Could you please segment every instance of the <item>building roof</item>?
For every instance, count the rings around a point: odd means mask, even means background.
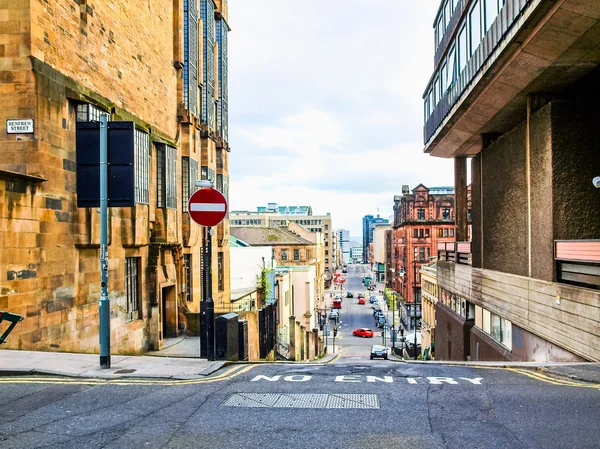
[[[232,235],[230,235],[229,244],[230,242],[230,247],[250,247],[251,245],[239,239]]]
[[[231,235],[237,239],[245,242],[252,246],[294,245],[312,245],[313,243],[296,235],[288,230],[281,228],[276,228],[253,226],[239,226],[237,227],[231,227],[230,230]]]

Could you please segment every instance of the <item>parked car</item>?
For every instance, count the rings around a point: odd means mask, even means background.
[[[377,301],[372,303],[372,307],[373,309],[380,308],[382,307],[380,305]]]
[[[365,298],[359,298],[358,300],[358,304],[360,304],[364,305],[366,303]]]
[[[335,309],[331,311],[329,315],[329,319],[337,319],[339,318],[339,314],[338,310]]]
[[[367,328],[360,328],[353,331],[353,335],[356,336],[360,337],[369,338],[374,336],[374,333],[371,329]]]
[[[385,319],[381,319],[383,320],[378,320],[376,323],[376,327],[381,328],[385,327],[386,323]]]
[[[380,307],[376,308],[373,312],[373,316],[377,316],[379,314],[383,314],[383,313]]]
[[[383,358],[387,360],[388,358],[388,352],[387,347],[380,345],[373,345],[371,348],[370,358],[371,360],[375,358],[375,357],[379,357]]]
[[[352,291],[348,291],[346,297],[349,298],[353,298],[354,296],[353,292]]]
[[[376,297],[372,296],[371,296],[369,300],[370,303],[378,302],[377,301]]]
[[[410,333],[404,335],[404,336],[407,347],[408,347],[410,348],[414,346],[415,335],[415,331]],[[417,342],[417,346],[421,346],[421,333],[420,331],[416,331]]]

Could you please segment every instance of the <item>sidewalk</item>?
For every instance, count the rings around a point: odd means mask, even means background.
[[[210,361],[199,358],[199,337],[182,337],[178,338],[167,339],[163,350],[150,352],[142,356],[129,356],[111,355],[111,369],[100,369],[99,354],[88,354],[53,352],[6,350],[0,350],[0,376],[21,375],[52,375],[69,377],[110,379],[129,378],[182,379],[200,379],[214,373],[226,365],[234,364],[261,363],[296,363],[288,361],[266,362],[259,361],[245,362]],[[313,363],[317,364],[328,363],[339,354],[329,353],[318,360],[298,363]]]

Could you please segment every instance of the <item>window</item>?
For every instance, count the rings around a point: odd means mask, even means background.
[[[324,227],[325,230],[328,230],[329,229],[329,225],[327,224],[325,224]]]
[[[183,81],[183,98],[186,108],[194,115],[198,115],[198,78],[199,72],[198,63],[199,57],[198,40],[198,14],[196,1],[184,0],[183,4],[184,12],[183,24],[184,52]],[[195,6],[190,8],[191,4]]]
[[[438,235],[439,237],[443,237],[443,229],[441,228],[440,227]]]
[[[417,212],[417,219],[420,220],[425,220],[425,209],[418,209]]]
[[[197,189],[195,184],[198,179],[198,161],[189,157],[182,157],[182,211],[187,213],[189,199],[191,196]]]
[[[191,269],[191,254],[183,254],[184,275],[185,285],[184,290],[184,294],[186,302],[192,302],[191,289],[192,280]]]
[[[220,19],[216,21],[216,40],[218,44],[218,79],[219,77],[218,88],[217,117],[217,122],[220,135],[228,142],[228,26],[224,20]]]
[[[430,232],[429,228],[426,228],[425,231],[425,236],[426,238],[430,237]]]
[[[420,229],[419,232],[419,237],[422,238],[424,237],[424,229]]]
[[[460,31],[458,38],[458,59],[457,63],[458,67],[458,73],[461,74],[466,65],[469,53],[468,49],[467,32],[467,27],[465,24]]]
[[[499,0],[485,0],[485,31],[487,32],[495,20],[499,12],[499,6],[498,4]]]
[[[448,230],[449,229],[445,228],[443,230],[443,237],[448,237]]]
[[[210,180],[214,182],[216,182],[216,174],[215,170],[210,168],[207,166],[202,166],[201,169],[201,180]]]
[[[450,213],[450,209],[448,208],[444,208],[442,211],[442,219],[445,220],[450,220],[451,218]]]
[[[447,0],[444,6],[444,21],[445,27],[447,27],[450,21],[451,16],[450,5],[450,0]]]
[[[224,286],[223,267],[223,252],[218,252],[218,291],[221,292],[224,290]]]
[[[294,249],[293,251],[294,261],[299,261],[300,259],[300,253],[299,249]]]
[[[469,14],[470,30],[471,31],[470,36],[471,39],[470,44],[471,51],[470,54],[472,55],[480,44],[482,35],[481,18],[480,5],[479,0],[477,0],[474,5]]]
[[[329,263],[329,259],[326,258],[325,261],[326,265],[327,264]]]
[[[202,121],[206,123],[210,129],[215,129],[215,107],[214,94],[215,74],[214,59],[215,45],[215,19],[214,2],[211,0],[201,0],[200,4],[203,27],[203,60],[203,73],[204,87],[202,90]],[[214,177],[209,179],[215,179]]]
[[[440,74],[440,99],[442,98],[448,86],[446,82],[447,80],[447,64],[444,64],[441,69]]]
[[[217,174],[216,177],[216,189],[222,193],[225,198],[227,203],[229,203],[229,176],[221,174]],[[229,212],[227,212],[227,217],[229,216]]]
[[[434,91],[430,90],[428,96],[428,116],[430,116],[432,114],[434,105],[433,104],[433,92]]]
[[[281,257],[282,261],[287,261],[288,259],[288,253],[287,249],[282,249],[281,252]]]
[[[453,84],[456,80],[456,76],[455,53],[455,47],[453,46],[449,53],[447,64],[447,78],[446,85],[448,90]]]
[[[414,238],[418,238],[418,229],[414,229]]]
[[[427,248],[423,247],[420,247],[419,250],[419,260],[422,261],[426,260],[425,249]]]
[[[100,121],[100,115],[103,113],[108,115],[107,120],[110,120],[110,114],[106,112],[91,104],[81,103],[77,104],[76,113],[76,121],[81,122]]]
[[[434,84],[434,95],[435,105],[437,105],[439,103],[440,99],[440,86],[439,77],[436,77]]]
[[[491,318],[491,314],[488,310],[484,309],[483,310],[483,316],[482,323],[483,321],[483,326],[482,330],[487,333],[490,334],[491,332],[490,328]]]
[[[139,299],[140,295],[139,288],[139,280],[138,276],[139,270],[139,262],[140,258],[136,257],[125,257],[125,279],[126,285],[127,307],[127,321],[133,321],[139,319]]]
[[[328,254],[329,256],[329,252],[327,249],[325,252],[326,257]]]
[[[454,230],[452,227],[449,231],[450,235],[449,233],[450,237],[454,237]]]
[[[165,208],[177,209],[177,185],[176,187],[177,172],[176,163],[177,159],[176,148],[163,144],[157,144],[157,207],[161,208]]]
[[[442,39],[444,32],[444,28],[443,17],[440,17],[437,23],[436,28],[436,46],[437,44],[438,46]]]
[[[135,202],[149,205],[149,135],[135,128],[134,148],[135,154]]]

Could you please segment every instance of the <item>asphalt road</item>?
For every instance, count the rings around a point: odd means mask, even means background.
[[[358,265],[352,264],[347,267],[346,280],[342,293],[343,297],[342,308],[339,312],[340,316],[339,330],[338,335],[342,337],[336,339],[336,345],[342,346],[341,357],[352,361],[357,360],[369,359],[371,344],[383,344],[382,330],[376,327],[372,306],[367,299],[373,294],[378,297],[383,298],[379,292],[368,292],[362,281],[363,276],[370,274],[367,265]],[[368,328],[374,331],[374,338],[357,337],[352,335],[352,331],[359,328]],[[357,295],[359,291],[363,293],[367,300],[365,305],[358,304]],[[353,291],[354,298],[346,298],[347,291]],[[389,343],[389,335],[386,335],[386,343]],[[384,302],[381,298],[379,302],[385,307]],[[331,307],[332,303],[330,297],[328,306]],[[332,344],[332,339],[329,339],[329,344]],[[331,320],[329,325],[333,325],[333,321]]]
[[[302,364],[276,363],[227,367],[210,378],[190,381],[73,379],[45,377],[0,377],[0,448],[223,448],[303,448],[502,449],[598,449],[600,445],[600,385],[557,379],[536,371],[444,365],[433,363],[410,363],[369,359],[370,344],[381,342],[380,337],[361,339],[350,334],[355,327],[375,328],[371,310],[368,305],[358,305],[356,299],[344,298],[341,318],[341,356],[328,364]],[[366,267],[350,265],[345,291],[366,291],[360,280]]]
[[[599,386],[558,382],[539,374],[507,370],[377,361],[344,363],[338,360],[328,365],[270,364],[232,368],[238,371],[213,381],[97,381],[93,379],[0,378],[0,448],[218,448],[428,448],[515,448],[542,449],[599,448],[600,427],[596,424],[600,415]]]

